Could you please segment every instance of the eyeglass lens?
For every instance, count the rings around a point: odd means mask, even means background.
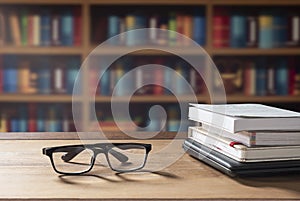
[[[91,149],[83,147],[69,147],[67,148],[61,148],[54,151],[52,155],[53,161],[55,168],[58,172],[65,173],[80,173],[88,171],[91,167],[93,162],[93,152]],[[119,145],[113,147],[108,150],[107,159],[110,166],[113,170],[121,172],[131,171],[139,169],[143,167],[145,163],[146,157],[146,147],[139,145]],[[66,160],[67,156],[75,152],[74,156]]]

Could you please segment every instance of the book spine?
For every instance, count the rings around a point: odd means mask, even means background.
[[[3,10],[1,8],[0,10],[0,46],[3,46],[6,42],[6,15],[5,15]]]
[[[256,69],[256,95],[261,96],[265,96],[267,93],[267,81],[266,83],[267,79],[267,71],[265,67],[259,67],[257,68]]]
[[[231,15],[230,20],[230,47],[237,48],[239,48],[246,47],[246,42],[247,40],[246,35],[247,37],[246,30],[246,17],[241,15],[233,14],[235,15]]]
[[[42,10],[40,20],[40,45],[45,46],[50,46],[51,42],[51,18],[49,10]]]
[[[258,47],[261,48],[272,48],[273,46],[273,16],[271,15],[261,15],[258,17],[259,23],[259,36]]]
[[[228,13],[228,11],[224,8],[217,7],[214,11],[213,22],[213,46],[216,48],[228,47],[229,45],[229,31],[230,21]]]
[[[107,38],[109,39],[119,34],[119,17],[115,15],[110,15],[112,16],[108,16],[108,33]],[[127,28],[132,24],[131,20],[133,20],[128,16],[126,17],[126,21],[125,23]],[[119,41],[115,38],[116,39],[110,40],[112,46],[113,45],[118,45],[119,43]]]
[[[274,66],[271,66],[267,68],[267,93],[270,95],[274,95],[275,93],[275,71]]]
[[[0,94],[3,93],[3,83],[4,85],[3,81],[4,83],[3,76],[3,65],[4,67],[3,57],[4,56],[0,55]]]
[[[285,16],[275,15],[273,17],[273,47],[282,47],[286,45],[287,39],[287,20]]]
[[[73,44],[74,39],[73,38],[74,34],[74,30],[73,29],[74,25],[73,16],[71,10],[65,10],[61,15],[61,28],[60,26],[61,34],[61,42],[63,46],[72,46]]]
[[[19,46],[21,46],[22,42],[21,41],[21,36],[20,23],[18,15],[16,11],[11,11],[9,18],[9,19],[11,30],[12,37],[14,45]]]
[[[73,27],[74,33],[73,31],[74,35],[73,37],[74,39],[74,44],[72,45],[76,46],[80,46],[81,45],[83,28],[82,23],[82,18],[81,14],[80,7],[76,7],[74,10],[74,17],[73,15],[74,21],[74,25],[73,23],[74,29]]]
[[[51,92],[51,73],[49,67],[46,67],[38,69],[38,78],[37,80],[39,93],[44,94],[50,94]]]
[[[29,10],[25,9],[21,12],[20,18],[21,22],[21,42],[23,46],[29,45],[28,44],[28,30],[27,32],[28,28],[28,11]]]
[[[286,61],[283,59],[281,59],[278,63],[278,67],[276,69],[276,93],[279,95],[288,95],[288,71]]]
[[[34,41],[34,32],[33,34],[34,28],[34,16],[32,11],[30,11],[30,13],[28,15],[28,27],[26,31],[27,33],[27,38],[28,44],[29,46],[33,46],[34,44],[33,39]]]
[[[258,25],[257,16],[250,16],[248,17],[247,18],[247,47],[257,47],[258,39]]]
[[[288,36],[288,46],[295,47],[300,45],[300,16],[296,14],[292,15],[291,14],[288,18],[288,24],[287,28]]]
[[[183,18],[183,35],[184,35],[189,38],[193,38],[193,32],[192,34],[193,30],[193,20],[192,16],[188,15],[184,15]],[[188,40],[183,40],[183,45],[190,45]]]
[[[41,30],[40,32],[41,28],[41,16],[35,12],[33,15],[33,37],[32,35],[33,40],[33,44],[34,46],[38,46],[41,45]]]
[[[198,14],[194,16],[193,21],[193,38],[199,45],[203,46],[205,45],[206,37],[206,23],[204,15],[202,15]]]
[[[176,29],[177,29],[176,26],[177,26],[176,21],[176,15],[173,11],[171,14],[170,12],[168,24],[169,33],[168,31],[169,35],[169,45],[172,46],[173,46],[177,44]]]
[[[57,46],[61,44],[60,37],[60,17],[58,13],[54,13],[52,16],[51,21],[51,37],[52,45]]]

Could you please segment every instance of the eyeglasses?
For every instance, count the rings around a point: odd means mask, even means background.
[[[119,172],[129,172],[138,170],[144,168],[148,155],[152,148],[152,144],[134,143],[98,143],[96,144],[88,144],[60,146],[54,147],[43,148],[41,152],[49,157],[53,168],[57,173],[61,174],[76,175],[86,173],[90,171],[94,166],[97,155],[101,153],[105,154],[107,162],[112,170]]]

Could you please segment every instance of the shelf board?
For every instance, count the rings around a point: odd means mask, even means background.
[[[92,4],[99,4],[103,5],[107,4],[112,5],[117,5],[124,4],[128,5],[132,4],[137,5],[205,5],[210,1],[206,0],[184,0],[186,1],[178,0],[142,0],[144,1],[138,0],[112,0],[108,1],[96,0],[90,0],[89,3]]]
[[[182,55],[201,55],[205,52],[206,52],[205,48],[190,48],[187,46],[135,46],[131,47],[125,46],[104,46],[100,48],[96,49],[98,47],[96,46],[91,46],[90,49],[90,53],[102,55],[124,55],[124,53],[129,53],[135,55],[167,55],[171,54]],[[205,51],[202,50],[204,49]]]
[[[80,55],[84,52],[83,51],[81,47],[52,47],[54,46],[48,47],[36,47],[18,46],[2,46],[0,49],[0,54],[25,54],[44,55],[57,55],[55,54],[62,55]]]
[[[7,103],[16,102],[33,102],[58,103],[71,103],[72,101],[72,96],[70,95],[50,95],[30,94],[1,94],[0,97],[0,102],[9,102]],[[76,100],[80,101],[80,100],[79,96],[78,98],[74,98],[74,100]]]
[[[141,103],[173,103],[178,102],[177,98],[175,96],[161,95],[143,95],[139,96],[133,96],[131,97],[130,102]],[[95,98],[95,102],[101,103],[102,102],[104,103],[112,101],[110,96],[98,96]],[[188,102],[194,100],[193,97],[186,95],[180,97],[180,101]],[[122,96],[114,98],[116,101],[123,102],[128,100],[128,97],[126,96],[122,97]],[[198,103],[199,102],[206,102],[207,98],[207,97],[203,95],[204,96],[197,96]]]
[[[46,5],[56,5],[54,4],[60,5],[77,4],[77,5],[82,4],[83,1],[81,0],[53,0],[49,1],[41,0],[0,0],[0,4],[31,4],[35,5],[39,4]]]
[[[241,55],[245,56],[258,55],[300,55],[300,48],[277,48],[269,49],[251,48],[216,48],[211,50],[211,54],[220,56],[223,55],[229,56],[230,55]]]
[[[271,0],[273,1],[267,0],[212,0],[209,2],[213,5],[231,5],[229,6],[236,5],[241,5],[245,6],[254,5],[264,5],[268,6],[279,5],[300,5],[300,1],[298,0]]]

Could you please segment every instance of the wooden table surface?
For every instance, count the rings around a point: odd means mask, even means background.
[[[109,200],[113,199],[128,200],[134,199],[138,200],[149,199],[221,199],[288,199],[300,199],[300,175],[252,178],[231,178],[185,154],[172,165],[158,172],[149,172],[118,174],[105,167],[96,167],[88,174],[81,176],[62,176],[55,173],[50,165],[49,158],[43,155],[41,151],[42,147],[82,143],[78,140],[40,140],[36,139],[26,140],[10,140],[2,138],[0,142],[0,199],[4,200],[35,199],[64,199],[68,200],[81,199],[104,199]],[[160,149],[170,142],[168,139],[146,141],[153,143],[153,149],[150,153]]]

